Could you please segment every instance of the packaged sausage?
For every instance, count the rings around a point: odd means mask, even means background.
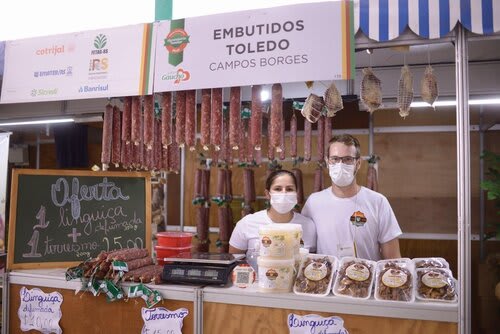
[[[374,295],[377,300],[412,302],[415,300],[414,287],[414,266],[412,261],[407,258],[401,258],[399,259],[395,259],[378,261],[376,271],[375,293]]]
[[[375,275],[376,262],[368,260],[352,257],[344,257],[340,260],[339,269],[333,287],[333,293],[337,296],[353,298],[367,299],[370,298]]]
[[[416,294],[417,299],[427,301],[456,302],[457,300],[456,282],[450,270],[441,268],[421,268],[416,270],[417,277]]]
[[[433,257],[429,258],[415,258],[412,260],[416,269],[423,268],[444,268],[449,269],[449,264],[444,258],[438,257]]]
[[[301,294],[317,296],[327,296],[330,292],[334,276],[336,270],[337,260],[334,256],[330,256],[317,254],[308,254],[305,260],[301,264],[299,271],[296,278],[293,290],[295,294]]]

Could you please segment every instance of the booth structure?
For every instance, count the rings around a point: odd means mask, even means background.
[[[457,188],[458,271],[459,293],[459,305],[429,303],[397,304],[370,300],[360,304],[331,297],[317,298],[298,296],[291,294],[258,294],[253,291],[234,288],[170,286],[155,286],[165,299],[163,306],[172,309],[183,307],[189,310],[189,315],[184,321],[183,333],[217,333],[241,328],[241,322],[248,324],[240,333],[258,332],[265,329],[274,332],[286,332],[287,328],[283,321],[288,313],[331,315],[338,315],[362,333],[378,328],[382,331],[389,331],[413,333],[471,333],[471,192],[469,86],[468,42],[475,39],[498,39],[500,30],[500,4],[493,0],[429,1],[402,0],[398,1],[384,0],[377,1],[357,0],[351,2],[354,7],[354,25],[357,49],[372,49],[406,45],[418,45],[430,43],[453,42],[455,46]],[[8,272],[4,281],[3,302],[3,333],[20,333],[17,315],[19,290],[24,286],[39,287],[46,291],[58,290],[64,297],[62,326],[72,333],[106,330],[121,332],[138,332],[142,327],[140,316],[141,305],[132,299],[127,302],[106,303],[104,296],[96,297],[73,293],[79,283],[65,281],[62,270],[44,271],[27,271]],[[86,315],[83,323],[75,320],[82,320],[81,313]],[[73,327],[78,323],[81,328]]]

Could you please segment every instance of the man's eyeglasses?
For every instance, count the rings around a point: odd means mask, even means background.
[[[353,165],[359,157],[346,156],[342,157],[336,156],[329,156],[328,159],[329,164],[337,164],[341,162],[347,165]]]

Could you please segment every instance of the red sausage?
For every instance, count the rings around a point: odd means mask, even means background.
[[[332,137],[332,117],[326,117],[325,120],[325,131],[324,140],[325,144],[324,149],[325,150],[324,154],[326,157],[329,153],[329,142]]]
[[[311,159],[311,145],[312,127],[312,123],[305,119],[304,122],[304,161],[310,161]]]
[[[275,152],[274,147],[271,140],[273,130],[272,127],[271,118],[268,119],[267,127],[268,147],[267,155],[268,159],[270,162],[275,159]]]
[[[280,144],[279,148],[280,150],[279,155],[279,159],[281,160],[285,160],[286,156],[285,147],[285,122],[283,116],[281,120],[280,133]]]
[[[290,144],[291,142],[290,151],[290,155],[293,159],[297,157],[297,119],[294,111],[293,113],[290,122]]]
[[[161,109],[162,107],[161,122],[161,142],[163,147],[165,148],[172,143],[172,92],[163,92],[162,95],[162,102]]]
[[[255,201],[256,199],[255,187],[254,176],[254,172],[253,170],[249,168],[245,168],[244,171],[243,184],[244,182],[244,203],[246,204],[250,204],[250,203]]]
[[[211,112],[211,89],[202,89],[201,116],[201,137],[200,142],[204,150],[208,152],[210,143],[210,130],[211,126],[210,122]]]
[[[124,143],[128,145],[131,141],[131,110],[132,98],[130,97],[125,97],[123,103],[123,107],[121,136]]]
[[[184,147],[185,141],[185,129],[186,107],[186,91],[176,91],[176,114],[175,137],[177,145],[181,148]]]
[[[103,170],[107,170],[109,166],[111,158],[112,141],[113,121],[113,106],[110,104],[108,104],[104,113],[103,129],[102,140],[102,144],[101,161]]]
[[[211,121],[211,144],[214,145],[216,151],[220,150],[222,143],[222,120],[223,122],[222,115],[222,88],[212,88]]]
[[[270,116],[271,123],[270,121],[271,128],[270,135],[269,139],[273,148],[276,148],[277,153],[281,151],[280,145],[281,127],[282,120],[283,116],[282,109],[282,88],[281,84],[274,84],[272,87],[271,118]]]
[[[148,95],[144,97],[144,129],[143,138],[144,138],[143,142],[145,145],[147,150],[153,150],[154,134],[154,95]]]
[[[323,171],[321,167],[317,167],[315,171],[314,182],[313,192],[317,192],[322,190],[323,188]]]
[[[194,151],[196,143],[196,90],[190,90],[186,92],[186,109],[185,132],[185,139],[186,145],[190,151]]]
[[[167,148],[163,147],[161,148],[162,152],[162,157],[161,166],[161,170],[165,172],[169,172],[170,171],[170,167],[169,150],[167,146]]]
[[[322,161],[323,161],[324,154],[324,150],[325,144],[324,146],[325,140],[324,138],[325,134],[325,116],[320,116],[317,123],[317,133],[318,131],[317,138],[317,160],[321,162]]]
[[[175,173],[178,174],[180,170],[180,149],[176,142],[174,142],[168,147],[169,151],[169,158],[170,170]]]
[[[154,153],[153,158],[153,169],[156,170],[160,170],[161,166],[162,151],[161,136],[161,123],[159,119],[155,118],[154,125],[154,138],[153,149]]]
[[[231,87],[230,92],[230,114],[229,135],[230,147],[234,150],[238,150],[241,143],[241,116],[240,112],[241,96],[241,87]]]
[[[131,140],[137,147],[141,141],[141,120],[142,116],[141,105],[141,97],[137,96],[132,97],[131,116]]]
[[[119,167],[120,162],[121,150],[121,112],[117,106],[113,106],[113,121],[112,144],[112,157],[111,162],[116,166],[114,167]]]
[[[261,85],[254,85],[252,87],[251,124],[250,136],[251,142],[252,147],[256,150],[261,150],[262,132],[262,113],[261,90]]]

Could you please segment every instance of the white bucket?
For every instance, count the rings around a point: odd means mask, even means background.
[[[258,264],[258,287],[260,292],[291,292],[295,276],[295,259],[283,260],[271,260],[263,257],[259,257],[257,262]]]
[[[278,259],[292,259],[299,253],[300,245],[300,241],[302,237],[302,226],[298,224],[291,224],[288,223],[284,224],[272,224],[261,226],[259,230],[260,250],[259,255],[264,257]]]

